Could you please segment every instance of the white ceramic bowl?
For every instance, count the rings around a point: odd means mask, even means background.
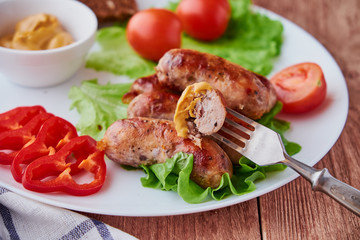
[[[56,16],[66,31],[70,33],[74,39],[74,43],[63,47],[49,50],[38,50],[34,51],[9,49],[10,48],[0,47],[0,72],[6,79],[22,86],[35,87],[43,87],[55,85],[68,80],[83,64],[89,50],[94,43],[98,23],[95,14],[86,6],[79,1],[69,0],[0,0],[0,36],[8,35],[13,33],[16,23],[27,16],[39,13],[47,13]]]

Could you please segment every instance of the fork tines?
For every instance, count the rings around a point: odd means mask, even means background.
[[[258,123],[242,115],[231,109],[227,108],[227,113],[228,113],[223,126],[221,130],[211,135],[216,139],[241,153],[246,146],[247,143],[250,139],[252,134],[255,130],[255,127]]]

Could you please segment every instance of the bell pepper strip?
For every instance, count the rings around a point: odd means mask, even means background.
[[[26,125],[26,123],[30,121],[32,118],[41,113],[45,113],[47,111],[41,106],[35,105],[37,106],[30,106],[18,107],[8,111],[0,114],[0,133],[10,130],[13,130],[21,128]]]
[[[30,144],[20,150],[15,157],[12,162],[10,169],[13,176],[16,181],[21,182],[22,177],[24,170],[31,162],[40,157],[47,155],[52,155],[58,151],[67,143],[72,139],[78,136],[77,131],[73,124],[57,116],[53,116],[45,121],[41,127],[34,141]]]
[[[34,141],[43,123],[48,119],[54,115],[52,114],[40,111],[37,115],[33,115],[34,111],[30,114],[28,111],[25,115],[25,111],[20,111],[21,119],[18,118],[17,120],[12,122],[12,126],[15,126],[15,123],[22,127],[14,128],[10,128],[0,133],[0,164],[7,165],[12,164],[14,158],[18,153],[22,149]],[[8,119],[2,119],[8,123],[9,123]],[[31,114],[31,120],[28,119]],[[18,116],[10,116],[15,118]],[[25,119],[26,117],[26,121],[22,121]],[[10,125],[5,126],[9,127]]]
[[[28,165],[22,178],[22,183],[25,188],[32,191],[41,192],[63,192],[77,196],[83,196],[92,194],[100,190],[104,183],[106,175],[106,166],[104,158],[104,151],[98,149],[96,140],[87,135],[83,135],[72,139],[56,153],[38,158]],[[92,181],[90,182],[80,184],[74,179],[79,174],[83,174],[84,171],[91,174]]]

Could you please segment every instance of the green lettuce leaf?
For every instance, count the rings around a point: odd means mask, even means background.
[[[230,0],[232,12],[227,31],[221,38],[211,42],[205,42],[196,40],[185,34],[182,35],[182,48],[188,48],[217,55],[235,63],[239,64],[248,69],[263,75],[269,74],[273,65],[273,59],[280,54],[282,39],[283,27],[281,22],[273,20],[264,15],[251,12],[251,0]],[[91,53],[86,62],[86,67],[95,69],[99,71],[108,71],[120,75],[126,75],[133,79],[152,74],[156,63],[143,59],[132,50],[127,41],[125,36],[126,24],[104,28],[99,30],[97,34],[97,41],[101,50]],[[168,7],[173,10],[177,7],[175,3]]]
[[[92,68],[98,71],[107,71],[117,75],[125,75],[131,78],[136,78],[149,75],[154,73],[155,63],[141,57],[134,52],[128,43],[125,36],[125,26],[119,25],[120,26],[109,27],[100,29],[97,33],[96,38],[97,43],[101,46],[101,51],[96,51],[91,53],[88,58],[85,66],[88,68]]]
[[[260,166],[254,163],[245,157],[239,158],[239,166],[235,165],[232,179],[226,172],[222,177],[219,187],[215,189],[208,188],[204,189],[191,180],[190,176],[193,166],[193,155],[182,153],[178,153],[164,163],[148,166],[142,165],[146,176],[141,178],[141,182],[144,187],[159,189],[166,191],[176,191],[187,203],[200,203],[210,199],[220,200],[230,195],[242,195],[256,190],[255,181],[267,178],[265,173],[272,171],[280,171],[286,168],[286,165],[278,164],[267,166]],[[284,132],[289,129],[290,123],[274,118],[277,113],[281,111],[282,105],[279,101],[272,110],[258,121],[271,128],[279,133],[283,136]],[[295,154],[301,150],[300,145],[287,141],[283,141],[287,151],[291,150],[289,154]]]
[[[130,90],[131,83],[111,84],[110,83],[103,85],[98,84],[97,79],[92,79],[94,80],[83,81],[81,86],[74,86],[69,90],[68,96],[72,101],[70,109],[76,108],[77,111],[80,115],[80,119],[76,126],[79,132],[93,137],[98,140],[102,138],[107,128],[118,119],[127,118],[127,104],[122,104],[121,97]]]
[[[265,178],[265,175],[261,171],[245,169],[241,171],[237,170],[231,179],[230,178],[228,172],[222,176],[221,182],[219,187],[215,189],[208,188],[204,189],[202,188],[190,179],[190,175],[193,167],[193,155],[180,152],[175,155],[164,163],[160,164],[156,164],[149,166],[141,165],[147,175],[141,178],[141,182],[144,187],[159,189],[166,191],[174,191],[188,203],[200,203],[210,199],[220,200],[231,194],[241,195],[252,191],[256,189],[254,182],[256,180]]]

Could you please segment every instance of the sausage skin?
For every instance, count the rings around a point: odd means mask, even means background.
[[[231,177],[233,170],[232,163],[224,151],[213,141],[207,138],[203,139],[201,148],[193,144],[191,140],[178,137],[173,122],[168,120],[153,119],[147,118],[132,118],[119,120],[112,124],[107,130],[103,139],[98,143],[99,148],[104,150],[107,157],[112,160],[121,164],[135,167],[139,167],[141,164],[150,165],[164,162],[178,152],[193,154],[194,158],[194,163],[191,175],[191,179],[203,188],[209,187],[214,188],[218,187],[223,174],[228,172]]]
[[[156,74],[155,74],[137,79],[134,82],[131,86],[131,88],[129,92],[123,95],[122,100],[123,103],[128,104],[137,96],[141,94],[146,92],[150,92],[156,90],[162,90],[162,88],[158,81]]]
[[[141,93],[141,94],[136,96],[130,103],[127,109],[127,117],[129,118],[140,117],[144,117],[160,119],[165,119],[172,120],[176,109],[176,105],[179,98],[179,95],[174,94],[162,91],[154,90],[155,91]]]
[[[172,49],[163,55],[156,67],[156,74],[160,85],[176,92],[183,91],[187,86],[197,82],[205,81],[215,88],[219,90],[224,96],[227,106],[253,119],[259,119],[265,113],[271,110],[277,101],[275,90],[269,81],[264,77],[258,75],[236,64],[230,62],[220,57],[210,54],[188,49]]]

